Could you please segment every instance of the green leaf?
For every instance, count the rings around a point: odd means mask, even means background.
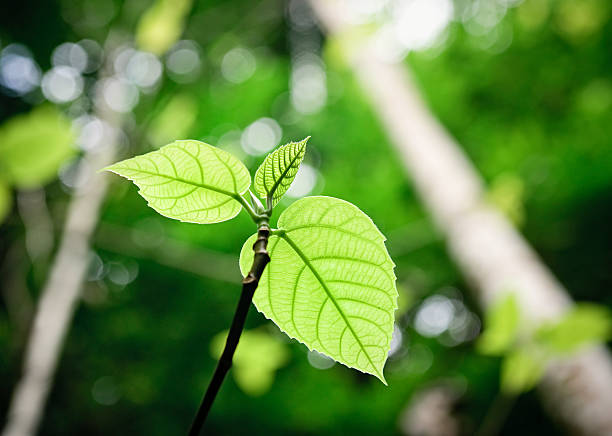
[[[519,325],[519,309],[515,294],[509,294],[490,308],[485,315],[485,328],[476,345],[479,352],[488,355],[502,355],[510,348],[516,339]]]
[[[282,196],[287,192],[297,173],[306,151],[306,145],[310,137],[308,137],[303,140],[298,142],[292,142],[280,147],[273,152],[267,155],[264,161],[258,169],[255,175],[254,182],[254,187],[257,193],[264,198],[268,199],[272,206],[276,205]]]
[[[246,167],[233,155],[208,144],[193,140],[179,140],[150,153],[119,162],[104,169],[113,172],[131,180],[140,188],[139,192],[147,201],[149,206],[164,216],[185,222],[202,223],[214,223],[231,219],[239,213],[242,207],[239,201],[240,195],[246,192],[250,185],[250,175]]]
[[[12,202],[11,190],[9,186],[0,179],[0,224],[2,223],[10,211],[11,210]]]
[[[541,326],[536,333],[536,338],[538,342],[544,345],[550,350],[556,353],[564,354],[573,352],[582,346],[594,343],[608,341],[612,336],[612,315],[609,309],[601,305],[586,303],[578,304],[570,311],[558,322]]]
[[[385,238],[367,215],[350,203],[336,198],[318,196],[304,198],[294,203],[281,214],[278,223],[279,229],[272,232],[268,247],[271,261],[264,271],[253,300],[258,310],[274,322],[289,336],[349,367],[374,375],[386,384],[383,371],[390,347],[398,294],[395,283],[394,266],[384,244]],[[241,252],[240,265],[243,275],[247,275],[253,260],[252,246],[256,238],[255,234],[246,241]]]
[[[501,374],[501,390],[505,393],[511,395],[516,395],[530,390],[538,383],[543,374],[544,368],[544,363],[525,349],[521,349],[512,352],[505,357],[502,363]]]
[[[288,362],[289,354],[285,344],[274,338],[269,334],[259,330],[249,330],[242,333],[239,343],[233,358],[233,365],[232,374],[238,386],[247,394],[253,396],[260,396],[267,392],[273,384],[275,372]],[[215,336],[211,343],[211,354],[218,359],[222,353],[228,333],[224,331]]]
[[[57,171],[62,164],[77,151],[73,148],[74,138],[70,121],[52,106],[40,106],[29,113],[12,118],[0,127],[0,169],[6,181],[22,189],[27,189],[39,187],[49,182],[57,177]]]

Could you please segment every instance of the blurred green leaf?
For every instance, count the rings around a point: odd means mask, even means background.
[[[520,349],[510,353],[503,359],[501,370],[501,391],[510,395],[516,395],[531,389],[537,384],[543,374],[544,368],[543,362],[532,354],[526,349]]]
[[[555,12],[556,29],[564,38],[573,43],[581,43],[591,36],[599,32],[607,21],[610,11],[610,5],[609,1],[603,0],[558,0]]]
[[[0,179],[0,225],[6,217],[10,211],[12,206],[12,199],[11,190],[9,186],[4,182]]]
[[[41,186],[56,178],[58,170],[62,163],[76,152],[73,146],[74,138],[70,121],[66,118],[53,106],[41,106],[33,109],[30,113],[16,116],[0,126],[0,168],[4,172],[7,182],[12,184],[18,188],[27,189]]]
[[[170,142],[177,139],[185,138],[189,133],[197,117],[198,108],[195,99],[191,96],[187,94],[178,94],[173,97],[159,114],[153,121],[149,130],[149,137],[154,146],[159,146]]]
[[[144,13],[138,25],[136,32],[136,40],[139,48],[153,53],[157,55],[162,55],[178,40],[183,32],[185,23],[185,19],[191,7],[191,0],[156,0],[154,4]]]
[[[609,309],[603,306],[589,303],[579,303],[557,323],[544,325],[539,328],[536,333],[536,337],[537,341],[556,353],[564,354],[573,352],[582,346],[594,343],[608,341],[612,336],[612,314]]]
[[[517,337],[520,316],[518,304],[515,294],[509,294],[486,311],[484,323],[485,328],[476,345],[478,352],[488,355],[503,355],[512,345]]]
[[[306,145],[310,137],[308,137],[303,140],[298,142],[292,142],[281,147],[266,156],[265,160],[258,169],[255,175],[254,182],[254,187],[257,193],[263,198],[267,198],[272,206],[276,205],[280,199],[286,192],[295,178],[306,151]]]
[[[246,394],[253,396],[260,396],[267,392],[273,384],[275,372],[288,362],[289,354],[285,344],[260,330],[243,331],[233,359],[232,373],[237,384]],[[217,360],[221,356],[227,337],[228,332],[224,331],[215,336],[211,342],[211,353]]]
[[[492,182],[487,195],[488,200],[506,215],[515,225],[520,227],[523,223],[525,218],[524,203],[524,184],[521,178],[514,174],[510,173],[503,173],[496,177]]]
[[[179,140],[149,153],[119,162],[104,169],[132,180],[139,188],[140,195],[147,200],[149,206],[164,216],[182,221],[205,224],[226,221],[236,216],[242,208],[238,198],[248,190],[251,180],[247,168],[232,154],[205,143],[193,140]]]
[[[349,367],[374,375],[386,384],[383,371],[390,347],[398,295],[395,283],[394,265],[384,245],[385,238],[367,215],[349,202],[330,197],[307,197],[295,202],[280,215],[278,222],[279,230],[270,237],[268,250],[272,260],[263,273],[253,300],[259,311],[274,322],[289,336]],[[241,251],[240,266],[243,276],[248,273],[254,257],[252,247],[257,235],[253,235],[245,243]]]

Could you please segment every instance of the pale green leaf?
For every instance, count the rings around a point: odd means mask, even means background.
[[[4,182],[0,179],[0,224],[2,223],[10,211],[12,204],[12,199],[11,190],[9,186]]]
[[[264,198],[270,199],[272,206],[276,205],[280,199],[286,192],[295,178],[306,151],[306,144],[310,137],[308,137],[303,140],[298,142],[292,142],[281,147],[268,155],[255,174],[254,185],[256,192]]]
[[[237,384],[244,392],[252,396],[260,396],[269,390],[274,380],[275,372],[289,361],[289,353],[285,344],[261,330],[244,330],[242,334],[237,348],[233,358],[233,368],[232,373]],[[217,359],[221,356],[227,336],[227,330],[215,336],[211,343],[211,354]]]
[[[56,178],[59,167],[77,151],[73,148],[74,138],[70,121],[52,106],[41,106],[24,115],[19,115],[11,119],[0,127],[0,169],[5,180],[18,188],[28,189],[42,186]]]
[[[279,229],[273,232],[268,245],[271,261],[264,271],[253,300],[258,310],[274,322],[289,336],[349,367],[374,375],[384,382],[383,370],[390,347],[398,295],[395,282],[394,265],[384,245],[385,238],[367,215],[350,203],[336,198],[318,196],[304,198],[294,203],[281,214],[278,223]],[[242,274],[247,275],[253,260],[252,246],[256,237],[254,234],[243,246],[240,262]]]
[[[485,328],[476,345],[479,352],[489,355],[502,355],[511,347],[516,339],[519,325],[519,309],[515,294],[509,294],[488,309],[485,315],[484,327]]]
[[[571,310],[558,322],[541,326],[536,333],[536,338],[538,342],[546,346],[549,350],[560,354],[573,352],[582,346],[599,342],[605,342],[612,337],[612,315],[609,309],[601,305],[586,303],[579,303]]]
[[[519,349],[508,354],[502,362],[501,373],[501,391],[510,395],[516,395],[529,390],[535,386],[543,375],[544,367],[544,362],[531,353],[526,349]]]
[[[131,180],[140,188],[139,192],[153,209],[164,216],[186,222],[201,223],[214,223],[231,219],[239,213],[242,207],[239,201],[240,195],[246,192],[250,185],[250,175],[246,167],[233,155],[205,143],[193,140],[179,140],[152,152],[116,163],[106,169]]]

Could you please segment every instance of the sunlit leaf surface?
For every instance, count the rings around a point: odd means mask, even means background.
[[[255,174],[254,185],[256,192],[264,198],[271,198],[272,205],[276,205],[280,199],[286,192],[295,178],[306,151],[306,144],[310,136],[299,142],[292,142],[281,147],[268,155]]]
[[[191,140],[181,140],[172,143],[152,152],[116,163],[106,169],[131,180],[140,188],[139,192],[148,202],[149,206],[164,216],[186,222],[201,223],[212,223],[224,221],[232,218],[238,214],[242,207],[237,198],[250,187],[250,176],[248,170],[239,160],[229,153],[202,142]]]
[[[395,283],[394,265],[384,245],[385,238],[367,215],[350,203],[333,197],[305,197],[294,203],[280,215],[278,229],[270,238],[268,249],[272,260],[265,270],[253,299],[257,308],[291,337],[345,365],[376,376],[384,383],[383,369],[389,351],[394,322],[394,312],[397,307],[397,291]],[[253,235],[243,246],[240,263],[241,271],[246,275],[253,260],[252,245],[257,235]]]

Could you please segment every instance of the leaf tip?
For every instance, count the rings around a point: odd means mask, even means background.
[[[301,140],[296,143],[298,144],[305,149],[306,146],[308,142],[311,137],[310,135]]]
[[[97,173],[110,172],[117,174],[117,171],[115,167],[115,164],[113,164],[102,168],[97,171]]]

